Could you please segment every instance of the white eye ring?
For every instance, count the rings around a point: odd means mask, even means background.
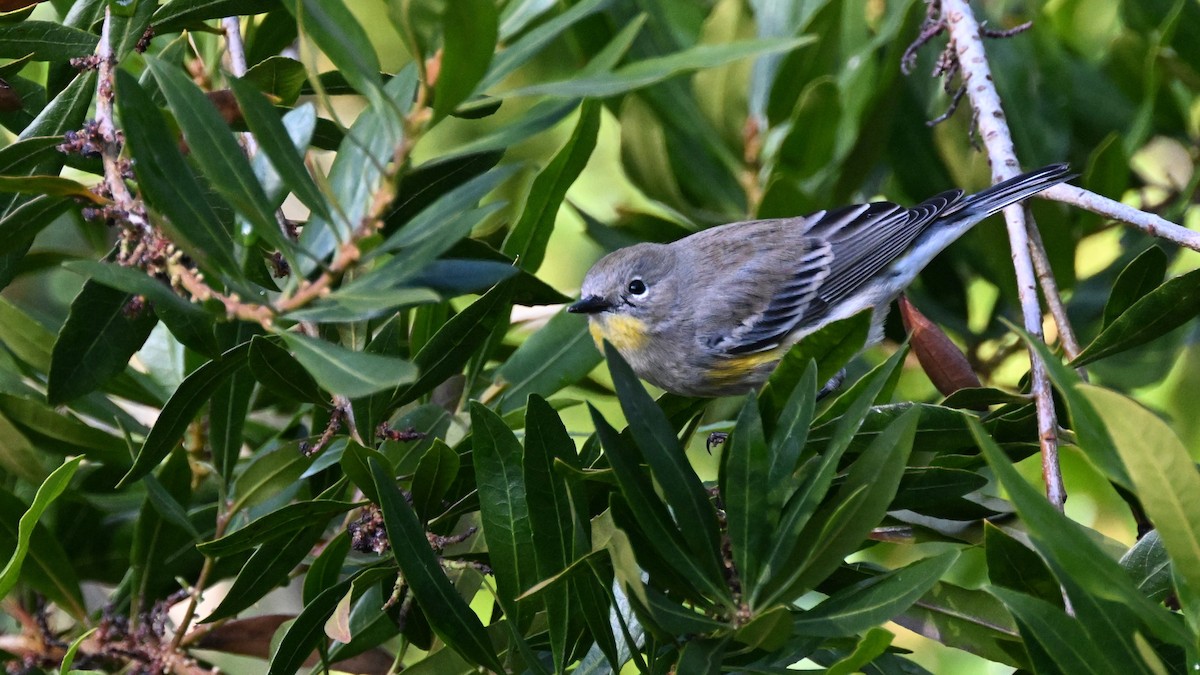
[[[628,290],[632,295],[639,296],[645,295],[648,289],[643,280],[639,278],[635,278],[628,284]]]

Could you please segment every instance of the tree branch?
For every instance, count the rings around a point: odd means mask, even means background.
[[[982,40],[982,30],[966,0],[941,0],[942,13],[958,60],[964,85],[992,168],[992,181],[997,182],[1018,175],[1020,168],[1000,100],[993,83]],[[1061,511],[1066,498],[1058,456],[1057,425],[1047,367],[1036,354],[1030,352],[1032,392],[1036,405],[1043,474],[1048,500]],[[1025,330],[1042,339],[1042,313],[1038,299],[1030,231],[1036,227],[1031,219],[1027,219],[1024,207],[1015,204],[1004,210]],[[1051,289],[1043,287],[1043,292],[1050,297]]]
[[[1154,215],[1073,185],[1060,184],[1043,191],[1039,196],[1075,206],[1133,226],[1153,236],[1161,238],[1190,249],[1200,251],[1200,233],[1181,226]]]

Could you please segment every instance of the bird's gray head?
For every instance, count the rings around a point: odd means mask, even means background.
[[[667,245],[643,243],[618,250],[602,258],[587,272],[582,286],[581,299],[569,307],[568,312],[590,314],[594,319],[605,321],[607,315],[628,316],[655,326],[672,312],[679,294],[675,251]]]

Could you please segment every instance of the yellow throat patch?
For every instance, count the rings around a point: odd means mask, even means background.
[[[625,353],[640,351],[648,339],[644,322],[632,317],[620,315],[613,315],[589,322],[589,330],[598,349],[603,349],[602,340],[607,340],[618,350]]]

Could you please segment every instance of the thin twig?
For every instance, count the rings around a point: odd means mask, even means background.
[[[1031,255],[1039,283],[1043,291],[1043,296],[1058,328],[1060,342],[1068,359],[1073,360],[1081,351],[1081,347],[1071,325],[1052,270],[1048,262],[1048,258],[1038,227],[1029,228]],[[1081,367],[1076,370],[1084,382],[1088,381],[1086,369]],[[1026,216],[1032,220],[1032,215],[1026,204]]]
[[[966,0],[941,0],[941,6],[957,56],[962,76],[992,168],[993,181],[997,182],[1017,175],[1020,169],[1000,100],[993,83],[982,40],[982,31]],[[1032,392],[1036,405],[1043,474],[1048,500],[1061,511],[1066,497],[1058,455],[1057,424],[1047,367],[1036,354],[1031,352]],[[1029,231],[1035,226],[1031,220],[1026,220],[1024,207],[1015,205],[1004,209],[1025,329],[1038,338],[1042,337],[1042,312],[1039,304]]]
[[[1059,184],[1039,193],[1040,197],[1072,205],[1133,226],[1153,236],[1158,237],[1195,251],[1200,251],[1200,233],[1178,225],[1153,214],[1145,212],[1117,201],[1069,184]]]

